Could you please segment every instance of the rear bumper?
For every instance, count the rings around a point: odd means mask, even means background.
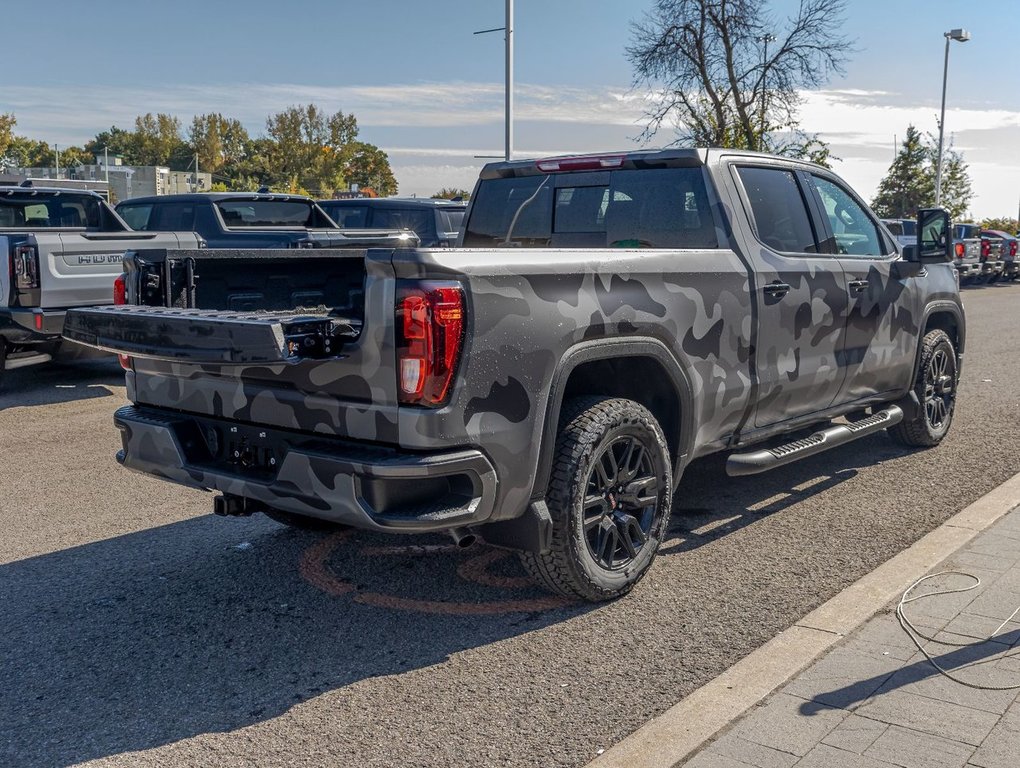
[[[0,312],[0,336],[17,343],[35,343],[59,340],[62,333],[66,311],[62,309],[58,310],[45,310],[37,308],[2,308]]]
[[[464,449],[439,453],[418,453],[195,416],[157,409],[128,406],[115,412],[115,424],[122,434],[123,448],[116,457],[125,467],[185,485],[255,500],[281,510],[363,528],[393,532],[428,532],[484,523],[491,515],[498,481],[490,461],[477,449]]]

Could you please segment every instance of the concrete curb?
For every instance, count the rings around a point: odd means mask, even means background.
[[[669,768],[686,759],[736,718],[811,664],[816,658],[869,619],[914,582],[1020,503],[1020,472],[850,586],[792,626],[589,763],[588,768]]]

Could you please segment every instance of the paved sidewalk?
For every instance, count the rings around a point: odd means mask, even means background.
[[[733,723],[728,730],[682,765],[692,768],[886,768],[893,765],[903,768],[1020,768],[1020,691],[987,691],[966,687],[939,674],[913,644],[896,619],[894,602],[803,672]],[[1020,506],[931,571],[959,570],[981,578],[981,586],[970,592],[935,597],[908,604],[905,612],[921,632],[947,642],[979,644],[964,648],[927,642],[928,653],[947,671],[985,658],[998,660],[953,673],[960,678],[976,684],[996,686],[1020,685],[1020,616],[1000,630],[993,642],[981,642],[1020,606]],[[944,576],[924,583],[913,594],[971,585],[974,581],[958,576]]]

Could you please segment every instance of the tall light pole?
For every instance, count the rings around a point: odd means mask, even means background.
[[[495,28],[473,32],[477,35],[505,30],[505,161],[512,160],[513,148],[513,108],[514,100],[513,93],[514,89],[513,72],[513,43],[514,25],[513,0],[505,0],[505,27]]]
[[[970,33],[966,29],[958,28],[944,33],[945,42],[944,71],[942,89],[941,110],[939,124],[939,136],[936,175],[935,206],[939,207],[941,203],[943,156],[944,126],[949,52],[951,39],[962,43],[971,39]]]
[[[766,127],[765,123],[766,117],[766,100],[767,86],[766,79],[768,59],[767,55],[768,43],[776,41],[776,37],[771,34],[766,34],[755,39],[763,44],[762,71],[761,85],[762,93],[761,97],[760,122],[759,151],[764,151],[765,147],[764,143],[765,139]]]

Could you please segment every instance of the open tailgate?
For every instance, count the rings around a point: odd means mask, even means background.
[[[200,364],[276,364],[339,356],[344,344],[358,339],[361,321],[325,315],[303,313],[219,311],[128,305],[70,309],[66,316],[63,335],[69,340],[106,351],[137,357]]]

